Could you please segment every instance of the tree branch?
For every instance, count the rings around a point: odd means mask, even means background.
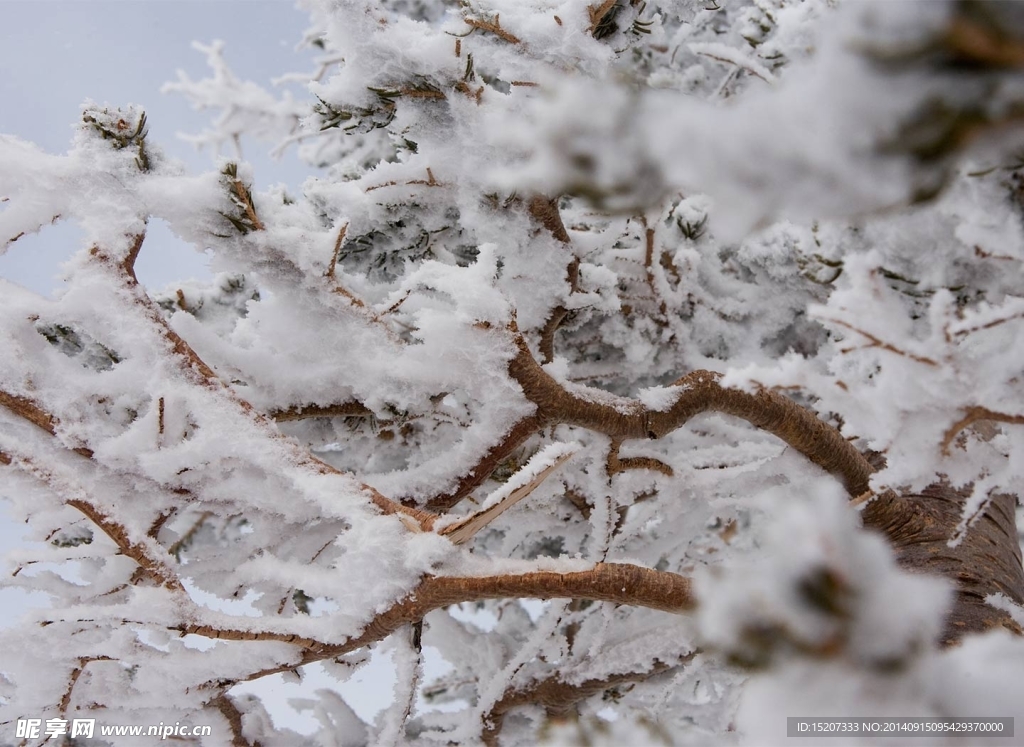
[[[143,571],[161,585],[172,591],[185,593],[175,573],[163,563],[151,557],[144,546],[131,540],[127,528],[109,518],[89,501],[83,490],[76,485],[69,485],[68,481],[29,458],[22,457],[17,460],[17,466],[25,472],[48,486],[56,495],[65,496],[64,503],[80,511],[112,540],[122,554],[134,560]],[[69,497],[68,492],[84,497]],[[9,463],[15,463],[12,458]]]
[[[182,635],[194,635],[216,640],[237,641],[269,641],[293,644],[307,650],[315,651],[324,649],[330,645],[314,639],[298,635],[273,631],[252,631],[218,628],[213,626],[194,624],[180,624],[174,628]],[[295,667],[293,665],[283,668],[281,672]]]
[[[32,423],[47,432],[52,436],[56,436],[58,421],[54,416],[27,398],[10,394],[0,389],[0,404],[8,409],[16,415]],[[92,451],[86,448],[79,448],[72,449],[77,453],[88,458],[92,456]]]
[[[286,634],[214,629],[209,626],[183,626],[178,630],[210,638],[234,640],[273,640],[297,644],[304,649],[299,661],[253,673],[239,681],[250,681],[315,662],[338,657],[383,639],[403,626],[420,620],[433,610],[469,601],[504,598],[581,599],[644,607],[679,614],[693,610],[696,605],[691,579],[680,575],[627,564],[599,563],[589,570],[564,574],[544,571],[510,575],[471,577],[427,577],[406,597],[368,623],[360,635],[340,644],[329,644]]]
[[[508,43],[515,44],[520,44],[521,40],[517,37],[501,28],[498,21],[498,16],[495,16],[494,22],[485,21],[472,18],[464,18],[464,22],[472,28],[492,33]]]
[[[968,408],[964,417],[952,425],[945,433],[941,445],[942,454],[948,455],[950,445],[959,433],[976,422],[984,420],[1010,424],[1024,424],[1024,416],[1014,415],[991,411],[986,408],[976,406]]]
[[[511,492],[496,504],[468,516],[454,524],[446,526],[439,530],[439,534],[448,538],[452,543],[457,545],[466,543],[481,530],[510,508],[534,491],[548,476],[577,452],[571,451],[562,455],[527,482]]]
[[[79,657],[77,666],[72,671],[69,677],[68,685],[58,705],[58,712],[63,717],[66,713],[69,706],[74,688],[85,668],[90,663],[96,661],[114,661],[110,657],[104,656],[98,656],[94,657]]]
[[[273,410],[267,416],[277,422],[286,422],[304,419],[323,417],[366,417],[372,415],[373,411],[356,401],[348,401],[340,403],[323,406],[314,405],[298,406],[283,410]]]
[[[175,574],[162,563],[150,557],[144,548],[138,544],[132,542],[125,527],[107,517],[87,501],[79,499],[68,499],[66,503],[80,511],[107,535],[111,539],[124,555],[133,560],[161,585],[170,590],[184,593],[183,587]]]
[[[242,714],[227,694],[223,693],[210,701],[210,705],[218,709],[227,721],[232,734],[232,747],[259,747],[259,742],[251,743],[243,736]]]
[[[137,277],[135,271],[135,263],[139,255],[146,234],[141,233],[135,235],[129,249],[128,253],[122,263],[122,268],[133,280],[137,282]]]
[[[570,390],[555,380],[540,367],[513,323],[512,328],[519,353],[509,363],[509,373],[521,386],[526,397],[538,406],[537,416],[549,422],[580,426],[602,433],[616,440],[663,437],[684,424],[693,417],[704,412],[717,412],[738,417],[777,436],[826,471],[840,479],[852,497],[860,496],[869,490],[868,482],[873,469],[864,456],[833,427],[782,395],[763,388],[754,395],[719,385],[721,374],[699,370],[688,374],[671,385],[679,388],[678,400],[666,411],[651,410],[639,401],[614,396],[605,392],[578,387]]]
[[[654,271],[655,228],[649,227],[645,217],[641,217],[641,223],[645,230],[645,245],[644,266],[646,282],[654,298],[658,303],[659,312],[662,318],[661,325],[665,324],[665,319],[667,315],[667,305],[658,288]]]
[[[556,240],[568,246],[570,239],[560,215],[557,198],[552,199],[539,195],[529,199],[528,210],[533,219],[543,225]],[[541,329],[539,348],[543,362],[548,363],[554,359],[554,336],[568,314],[567,308],[562,304],[553,309]],[[578,290],[580,261],[578,257],[572,257],[566,271],[571,294]]]
[[[544,362],[548,363],[554,360],[554,336],[568,315],[568,310],[563,304],[555,307],[541,329],[539,348]],[[573,257],[566,270],[570,287],[570,294],[577,292],[578,286],[580,261],[578,257]]]
[[[693,659],[697,652],[691,652],[672,665],[656,661],[648,672],[625,672],[601,678],[595,678],[573,684],[554,678],[534,682],[522,689],[509,689],[494,705],[484,719],[483,743],[489,747],[495,747],[507,713],[520,706],[538,705],[544,708],[549,716],[563,716],[572,712],[582,701],[620,685],[640,682],[684,665]]]
[[[127,263],[116,263],[97,247],[93,247],[91,254],[95,259],[113,270],[120,279],[122,284],[133,296],[133,300],[157,331],[169,344],[181,363],[183,372],[192,383],[220,393],[238,407],[272,440],[279,440],[292,450],[298,463],[319,473],[344,474],[330,465],[297,448],[272,427],[269,419],[255,410],[252,405],[239,397],[225,385],[216,374],[185,340],[170,327],[154,303],[138,284]],[[435,517],[428,512],[406,507],[384,496],[372,487],[360,484],[372,502],[385,514],[401,513],[409,516],[425,530],[429,530]],[[132,251],[137,257],[144,237],[144,233],[132,237]]]
[[[659,472],[669,477],[673,476],[674,472],[671,466],[653,457],[620,457],[621,441],[613,440],[610,445],[606,463],[606,471],[610,477],[629,470],[640,469],[645,469]]]
[[[426,508],[430,511],[444,512],[451,509],[480,485],[485,482],[499,465],[503,461],[530,437],[545,425],[545,421],[537,416],[530,416],[519,421],[504,436],[500,442],[491,447],[473,467],[466,471],[454,488],[430,499],[426,504]]]
[[[897,495],[889,490],[870,500],[861,513],[863,526],[883,533],[892,547],[899,565],[908,571],[939,575],[954,582],[956,589],[953,606],[941,639],[943,645],[955,645],[964,635],[1002,627],[1018,635],[1024,632],[1005,611],[988,605],[984,600],[991,594],[1002,594],[1019,604],[1024,604],[1024,572],[1015,521],[1016,496],[996,494],[959,544],[950,547],[950,537],[961,520],[964,506],[973,491],[970,486],[957,490],[946,484],[935,484],[917,494]]]

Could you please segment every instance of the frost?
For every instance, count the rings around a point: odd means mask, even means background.
[[[543,473],[549,471],[567,460],[579,451],[581,445],[577,443],[554,443],[548,445],[531,457],[527,464],[500,488],[489,495],[481,506],[482,511],[501,503],[514,492],[532,483]]]
[[[1007,611],[1015,622],[1019,625],[1024,626],[1024,606],[1015,603],[1004,595],[1000,594],[990,596],[986,599],[986,603],[1003,610]]]
[[[755,60],[736,49],[724,44],[706,42],[702,43],[695,43],[688,45],[691,52],[744,69],[768,83],[773,83],[775,79],[771,71]]]
[[[652,387],[639,390],[637,394],[638,399],[649,409],[658,412],[665,412],[671,409],[678,399],[680,395],[685,391],[685,387],[679,386],[671,386],[667,387]]]
[[[232,70],[224,44],[196,44],[212,72],[166,86],[213,119],[191,142],[221,152],[207,173],[187,174],[152,142],[142,106],[86,103],[65,155],[0,134],[0,241],[5,252],[32,251],[21,239],[67,221],[83,235],[53,299],[0,279],[0,489],[26,541],[5,559],[4,592],[42,594],[47,601],[1,632],[0,721],[98,712],[111,722],[213,722],[215,744],[645,744],[772,743],[783,715],[1020,715],[1022,582],[1009,515],[1024,483],[1022,138],[1014,120],[1024,96],[1013,65],[1020,20],[1008,4],[750,0],[692,3],[561,0],[303,0],[315,69],[284,75],[271,93]],[[210,255],[215,275],[207,282],[167,277],[151,288],[135,270],[154,223]],[[311,168],[300,190],[270,187],[232,145],[251,134]],[[975,628],[1007,631],[962,634],[964,604],[984,598]],[[941,545],[940,565],[914,556],[925,543]],[[1000,562],[975,568],[979,543]]]
[[[703,575],[698,591],[705,598],[697,619],[706,639],[739,660],[762,666],[788,648],[844,658],[867,665],[885,666],[913,656],[939,634],[937,625],[948,605],[948,588],[938,579],[908,575],[898,570],[882,539],[858,532],[855,521],[833,489],[816,486],[812,498],[802,500],[789,489],[768,491],[763,498],[774,502],[774,522],[765,533],[765,543],[755,564]]]

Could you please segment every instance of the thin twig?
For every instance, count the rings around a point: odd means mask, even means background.
[[[68,685],[58,705],[58,713],[63,717],[67,712],[72,695],[73,690],[85,668],[90,663],[96,661],[112,661],[111,657],[103,656],[98,656],[94,657],[79,657],[77,666],[72,671],[69,677]]]
[[[610,445],[606,463],[607,472],[610,477],[623,472],[636,469],[646,469],[656,471],[670,477],[675,474],[671,466],[653,457],[620,457],[619,452],[622,440],[613,440]]]
[[[469,516],[455,524],[443,528],[438,533],[446,537],[455,545],[466,543],[481,530],[510,508],[529,495],[553,472],[576,453],[571,451],[561,455],[550,465],[541,471],[529,481],[513,491],[501,501],[490,507]]]
[[[346,222],[339,230],[334,246],[329,266],[326,277],[334,279],[336,267],[349,224]]]
[[[183,548],[185,548],[194,538],[197,533],[211,516],[213,516],[213,512],[209,511],[203,511],[199,517],[185,533],[174,543],[168,549],[168,554],[177,557]]]
[[[110,538],[125,556],[129,557],[150,574],[156,581],[169,590],[183,592],[183,587],[174,573],[164,564],[150,557],[144,547],[131,541],[127,529],[122,525],[114,521],[85,500],[72,498],[65,501],[67,505],[74,507],[86,516]]]
[[[983,407],[975,406],[967,409],[966,415],[948,428],[945,433],[941,445],[941,450],[944,455],[949,455],[949,448],[958,434],[966,428],[978,421],[986,420],[1003,423],[1024,425],[1024,416],[995,412]]]
[[[841,320],[829,318],[822,318],[822,320],[831,323],[844,327],[866,338],[870,343],[869,347],[879,348],[927,365],[934,366],[938,366],[937,362],[929,358],[913,354],[898,348],[889,343],[884,342],[875,336],[848,323]],[[842,354],[863,348],[852,347],[841,349]]]
[[[5,246],[8,246],[26,235],[27,231],[21,231],[11,238],[6,240]],[[60,220],[62,216],[60,214],[56,214],[50,219],[50,224],[56,224],[58,220]],[[34,230],[33,233],[41,229],[43,227],[41,223],[39,227]],[[0,202],[5,202],[9,201],[9,198],[3,198]]]
[[[967,335],[979,331],[990,329],[1008,322],[1019,319],[1024,318],[1024,312],[993,320],[984,324],[969,328],[959,329],[954,333],[958,336]]]
[[[242,714],[230,698],[226,693],[222,693],[209,702],[210,704],[218,709],[227,721],[232,734],[232,747],[259,747],[259,742],[251,744],[243,735]]]
[[[498,15],[493,23],[477,19],[469,18],[464,19],[464,22],[472,28],[492,33],[507,42],[514,44],[520,44],[521,40],[517,37],[501,28],[499,24]]]

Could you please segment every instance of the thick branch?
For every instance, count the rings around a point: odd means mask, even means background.
[[[951,547],[949,542],[962,518],[964,505],[971,492],[970,488],[955,490],[947,484],[931,485],[920,493],[898,496],[890,491],[881,494],[866,505],[861,515],[864,526],[881,531],[893,547],[897,562],[906,570],[943,576],[955,583],[956,591],[953,607],[942,636],[943,645],[955,644],[966,634],[1002,627],[1020,635],[1022,630],[1005,611],[992,607],[985,602],[986,596],[1001,593],[1018,604],[1024,604],[1024,572],[1015,521],[1016,497],[1008,495],[995,495],[977,521],[972,524],[958,545]]]
[[[431,577],[416,592],[416,599],[410,603],[417,609],[426,604],[431,609],[467,601],[512,597],[549,599],[560,598],[575,598],[645,607],[678,614],[692,610],[695,606],[690,579],[679,575],[627,564],[599,563],[590,570],[571,573],[537,572],[515,575],[484,577]]]
[[[679,390],[678,400],[668,411],[653,411],[638,401],[618,397],[596,390],[569,390],[546,373],[535,360],[522,336],[517,333],[515,340],[519,350],[509,365],[510,375],[519,383],[528,399],[537,405],[537,415],[549,422],[580,426],[605,434],[615,440],[663,437],[700,413],[717,412],[738,417],[777,436],[823,469],[841,480],[852,497],[868,492],[868,482],[873,469],[866,459],[833,427],[817,418],[814,414],[779,394],[763,389],[754,394],[722,387],[719,382],[722,375],[707,371],[694,371],[673,383]]]
[[[305,649],[298,662],[254,673],[245,679],[251,680],[293,669],[299,666],[340,656],[383,639],[404,625],[416,622],[435,609],[470,601],[504,598],[583,599],[644,607],[679,614],[692,610],[696,605],[691,579],[679,575],[626,564],[601,563],[586,571],[570,573],[537,572],[514,575],[475,577],[428,577],[407,597],[370,621],[359,636],[340,644],[327,644],[284,634],[219,630],[204,626],[183,627],[181,631],[207,637],[238,640],[276,640],[295,643]]]

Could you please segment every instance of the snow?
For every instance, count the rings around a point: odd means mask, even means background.
[[[649,409],[656,412],[665,412],[669,411],[679,398],[687,389],[682,386],[670,386],[668,387],[649,387],[638,391],[637,398]]]
[[[709,42],[695,43],[687,45],[690,51],[699,55],[703,55],[715,60],[734,65],[747,71],[768,83],[775,83],[775,77],[768,69],[755,60],[736,49],[725,44]]]
[[[908,149],[906,127],[935,99],[957,113],[1015,111],[1019,89],[999,71],[949,70],[931,59],[868,60],[878,45],[917,45],[945,32],[956,5],[764,0],[734,4],[621,3],[603,16],[586,0],[487,0],[454,8],[437,0],[303,0],[326,61],[304,94],[272,94],[232,73],[222,44],[199,45],[213,72],[201,81],[183,75],[167,89],[216,114],[194,143],[221,148],[242,131],[296,150],[317,169],[296,194],[263,185],[250,165],[222,159],[210,173],[191,175],[142,138],[142,108],[89,103],[66,156],[0,134],[0,233],[7,251],[57,218],[80,226],[84,243],[64,268],[66,287],[50,300],[0,279],[0,489],[32,544],[6,558],[5,587],[44,593],[50,603],[1,633],[0,719],[101,708],[113,720],[210,718],[230,741],[211,694],[231,689],[246,737],[263,743],[382,744],[479,741],[505,698],[544,683],[611,682],[580,702],[576,726],[549,726],[537,706],[507,713],[501,743],[772,743],[782,715],[1020,714],[1021,641],[997,631],[940,651],[934,643],[952,599],[948,581],[903,571],[883,537],[865,533],[839,484],[773,436],[735,418],[708,414],[661,438],[620,443],[620,471],[608,457],[614,434],[553,422],[510,373],[520,333],[536,351],[553,318],[560,321],[544,371],[570,395],[628,417],[671,410],[685,389],[670,383],[694,369],[721,372],[723,387],[779,390],[836,427],[859,448],[885,453],[872,489],[918,490],[941,479],[973,489],[949,545],[968,537],[996,492],[1019,494],[1024,480],[1022,226],[1014,138],[988,138],[961,161]],[[381,616],[410,603],[426,577],[484,578],[593,571],[599,563],[620,563],[693,577],[700,607],[690,616],[585,600],[480,599],[433,610],[414,631],[408,619],[373,649],[389,673],[376,710],[355,706],[370,653],[324,654],[381,630]],[[124,269],[150,220],[212,254],[216,277],[147,288]],[[565,236],[530,213],[533,198],[555,199]],[[350,414],[276,421],[281,412],[344,406]],[[469,517],[487,518],[461,543],[439,533]],[[999,595],[987,601],[1020,622],[1020,605]],[[434,524],[394,512],[397,507],[435,510]],[[458,506],[439,508],[459,485],[469,493]],[[942,193],[908,206],[941,182]]]

